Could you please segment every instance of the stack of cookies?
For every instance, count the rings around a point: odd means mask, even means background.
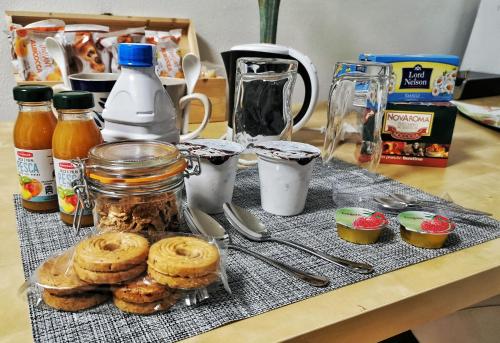
[[[109,232],[91,237],[78,243],[75,250],[75,257],[74,268],[77,275],[81,280],[93,284],[115,284],[136,278],[146,270],[146,260],[148,256],[149,246],[147,239],[139,235],[131,233]]]
[[[204,240],[195,237],[181,236],[175,236],[160,240],[151,246],[148,259],[148,273],[150,277],[159,283],[175,289],[191,289],[205,287],[214,282],[218,277],[217,271],[220,259],[218,249],[213,245]]]
[[[125,312],[137,314],[150,314],[166,310],[176,303],[176,293],[164,286],[158,283],[146,276],[131,281],[127,282],[122,285],[112,287],[113,295],[113,301],[116,307]]]
[[[60,310],[69,311],[78,311],[101,304],[110,298],[109,285],[113,294],[113,302],[121,311],[137,314],[150,314],[169,309],[178,300],[178,292],[171,289],[194,289],[208,286],[218,278],[219,253],[217,247],[200,238],[184,236],[176,236],[163,239],[155,243],[150,247],[147,239],[135,233],[107,232],[81,241],[72,249],[63,254],[49,258],[37,271],[37,282],[43,289],[42,298],[47,305]],[[146,268],[149,276],[145,275]]]
[[[37,277],[39,285],[43,286],[42,297],[45,303],[54,308],[65,311],[77,311],[90,308],[109,300],[109,292],[103,291],[95,286],[82,281],[75,273],[72,262],[73,250],[70,250],[60,255],[54,256],[45,261],[37,271]]]

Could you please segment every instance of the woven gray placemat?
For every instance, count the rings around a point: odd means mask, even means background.
[[[227,268],[232,293],[231,297],[220,287],[213,292],[210,299],[198,306],[177,308],[165,313],[148,316],[129,315],[121,312],[108,303],[95,309],[79,313],[67,313],[36,306],[33,297],[28,300],[33,332],[34,342],[167,342],[179,340],[205,332],[230,322],[246,318],[338,288],[407,266],[488,241],[500,237],[500,222],[486,217],[473,217],[450,213],[457,224],[456,232],[450,236],[446,246],[441,249],[420,249],[407,244],[401,240],[394,214],[388,214],[390,223],[378,243],[371,245],[357,245],[346,242],[337,237],[334,221],[334,210],[337,205],[332,199],[332,185],[343,192],[351,192],[356,196],[344,198],[347,202],[359,196],[381,194],[395,192],[409,194],[428,200],[441,200],[418,190],[381,176],[376,176],[351,165],[339,161],[327,168],[318,163],[315,167],[304,214],[292,217],[279,217],[268,214],[260,209],[260,199],[258,173],[256,168],[239,171],[234,196],[234,203],[249,209],[262,220],[275,236],[295,240],[331,254],[354,260],[370,262],[376,266],[376,272],[370,275],[361,275],[347,271],[294,249],[272,243],[256,243],[246,240],[236,233],[221,216],[217,217],[230,233],[234,242],[279,260],[330,277],[331,285],[326,288],[314,288],[248,256],[234,251],[230,252]],[[74,244],[77,239],[68,227],[59,222],[58,214],[34,214],[26,211],[22,208],[19,196],[14,197],[24,273],[27,278],[44,259]],[[373,203],[365,202],[364,207],[375,207]],[[344,196],[337,195],[337,202]]]

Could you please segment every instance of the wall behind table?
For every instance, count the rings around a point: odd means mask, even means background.
[[[289,45],[307,54],[317,66],[320,83],[320,99],[326,100],[333,65],[336,61],[356,58],[360,52],[442,53],[463,55],[480,0],[283,0],[281,4],[277,39],[278,44]],[[2,14],[7,10],[70,12],[94,14],[107,13],[123,15],[191,18],[195,25],[202,60],[221,63],[219,52],[238,44],[259,41],[259,24],[257,0],[54,0],[47,1],[33,0],[0,0],[0,10]],[[16,113],[16,106],[12,98],[11,89],[15,84],[9,58],[9,49],[5,33],[0,33],[0,120],[14,120]],[[2,15],[1,30],[6,30],[6,24]]]

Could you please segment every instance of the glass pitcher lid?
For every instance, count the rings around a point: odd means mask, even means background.
[[[168,143],[156,141],[122,141],[120,142],[106,143],[96,146],[89,151],[88,158],[86,163],[87,175],[90,179],[104,183],[144,183],[155,181],[159,181],[183,172],[186,168],[187,163],[177,148],[173,145]]]

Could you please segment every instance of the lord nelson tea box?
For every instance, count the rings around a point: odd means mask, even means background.
[[[457,111],[456,107],[448,102],[426,103],[401,103],[388,103],[384,115],[382,134],[383,146],[381,159],[382,163],[443,167],[447,165]]]
[[[358,57],[362,61],[369,61],[387,63],[392,64],[392,73],[389,82],[389,90],[388,101],[395,102],[401,101],[416,102],[422,101],[431,102],[448,101],[452,100],[460,57],[452,55],[441,55],[421,54],[411,55],[389,54],[362,54]]]

